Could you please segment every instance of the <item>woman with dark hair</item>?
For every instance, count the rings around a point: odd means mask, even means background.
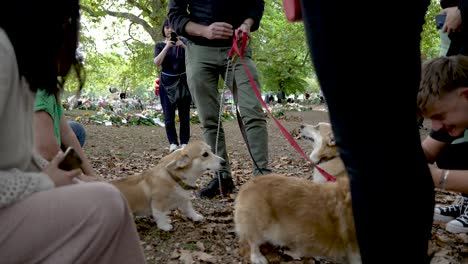
[[[0,129],[0,231],[0,258],[3,263],[145,263],[144,257],[131,213],[125,199],[117,189],[106,183],[91,183],[73,184],[76,177],[80,174],[80,170],[65,171],[57,168],[64,154],[60,152],[49,163],[33,152],[33,109],[36,90],[43,89],[53,95],[62,89],[69,71],[74,67],[79,77],[84,77],[81,65],[76,58],[76,51],[78,42],[79,8],[78,0],[56,0],[46,1],[26,0],[24,1],[2,1],[0,5],[0,121],[3,125]],[[84,79],[80,78],[80,90]]]
[[[171,152],[179,148],[184,146],[188,143],[190,136],[190,114],[191,96],[188,88],[185,67],[185,58],[186,40],[179,38],[172,29],[166,19],[163,24],[161,33],[165,40],[155,44],[155,54],[154,63],[162,68],[160,76],[160,86],[159,90],[161,103],[163,110],[167,137],[170,144],[169,151]],[[176,110],[178,110],[180,125],[180,143],[178,139],[175,124]]]

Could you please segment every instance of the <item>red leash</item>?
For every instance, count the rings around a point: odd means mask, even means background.
[[[249,70],[244,61],[244,54],[247,43],[248,38],[248,34],[246,32],[242,32],[241,41],[242,39],[240,51],[238,44],[239,39],[237,37],[239,30],[236,30],[235,34],[234,34],[232,47],[229,53],[229,57],[231,58],[236,55],[238,55],[247,74],[250,82],[252,86],[254,92],[264,108],[274,121],[282,133],[291,145],[322,174],[327,180],[333,182],[336,180],[334,176],[331,175],[320,167],[310,160],[309,156],[305,153],[294,139],[284,127],[274,116],[269,109],[267,105],[264,101],[258,88]]]

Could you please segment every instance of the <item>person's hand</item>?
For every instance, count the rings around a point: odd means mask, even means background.
[[[47,174],[52,181],[53,181],[56,187],[72,184],[73,184],[73,179],[81,174],[81,169],[77,169],[70,171],[65,171],[58,168],[59,163],[63,160],[64,156],[64,152],[60,151],[59,152],[52,160],[43,170],[43,172]]]
[[[233,29],[232,25],[229,24],[224,22],[215,22],[205,28],[205,30],[203,34],[204,37],[208,39],[228,39],[232,37],[233,33]]]
[[[181,47],[185,49],[186,47],[185,43],[180,39],[178,38],[177,42],[174,44],[178,47]]]
[[[166,44],[165,48],[169,48],[175,45],[175,42],[171,41],[170,40],[169,38],[166,42]]]
[[[239,28],[239,33],[246,32],[244,33],[250,34],[251,26],[251,24],[246,22],[245,22],[241,24]]]
[[[461,14],[459,9],[455,6],[456,7],[451,7],[443,9],[442,13],[447,15],[445,22],[442,29],[442,32],[448,32],[448,33],[460,31],[461,30],[462,20]]]

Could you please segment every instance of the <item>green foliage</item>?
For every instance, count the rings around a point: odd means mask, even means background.
[[[277,110],[276,110],[272,113],[275,118],[277,118],[281,116],[283,116],[286,114],[282,111],[284,110],[279,109]]]
[[[157,124],[152,120],[154,119],[148,118],[143,118],[135,116],[133,116],[129,118],[128,123],[130,125],[140,125],[153,126]]]
[[[253,35],[254,59],[257,63],[263,86],[263,91],[283,91],[287,94],[301,93],[307,89],[307,83],[304,79],[312,70],[302,23],[291,23],[286,20],[281,0],[274,0],[265,2],[265,10],[260,29],[252,34]]]
[[[154,53],[154,43],[163,39],[160,33],[162,23],[166,17],[168,0],[140,0],[124,1],[102,0],[82,0],[82,25],[81,48],[85,55],[85,64],[88,75],[85,92],[95,96],[106,94],[109,87],[116,87],[122,90],[127,88],[130,96],[137,95],[142,98],[148,98],[153,96],[154,80],[157,74],[157,68],[153,63]],[[303,23],[291,23],[286,20],[281,0],[265,1],[265,10],[259,31],[252,33],[251,44],[253,48],[253,58],[257,65],[263,92],[270,91],[283,91],[287,94],[310,92],[318,92],[319,88],[310,57],[304,32]],[[421,46],[422,54],[427,58],[438,56],[440,43],[438,32],[435,28],[434,16],[441,11],[438,0],[431,0],[426,16],[426,22],[423,28]],[[108,46],[106,51],[100,50],[100,43],[92,31],[100,27],[99,36],[105,40]]]
[[[310,93],[319,93],[320,91],[320,86],[317,78],[314,71],[309,75],[309,77],[305,78],[305,80],[307,84],[307,91]]]
[[[195,242],[189,242],[185,244],[183,244],[182,248],[186,250],[197,250],[198,248]]]
[[[436,28],[435,21],[435,16],[440,13],[440,5],[438,0],[431,0],[426,13],[425,19],[425,23],[423,26],[423,31],[421,35],[421,52],[426,59],[433,58],[439,56],[440,46],[440,39],[439,34]]]

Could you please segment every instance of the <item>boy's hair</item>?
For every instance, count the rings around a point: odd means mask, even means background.
[[[417,97],[418,114],[423,115],[429,111],[432,106],[439,98],[456,89],[462,87],[468,87],[468,56],[460,55],[453,55],[455,56],[442,57],[426,60],[422,65],[421,81]]]

